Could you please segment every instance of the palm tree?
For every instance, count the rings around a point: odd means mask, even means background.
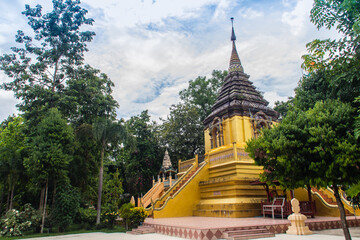
[[[113,121],[107,118],[99,118],[94,122],[93,127],[93,133],[96,140],[100,144],[101,148],[99,175],[98,193],[97,212],[96,224],[100,224],[101,207],[101,203],[103,183],[104,158],[105,152],[118,145],[119,141],[123,138],[124,134],[124,129],[120,122]]]

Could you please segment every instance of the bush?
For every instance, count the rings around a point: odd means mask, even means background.
[[[102,221],[107,228],[112,228],[114,227],[116,223],[116,219],[119,217],[119,213],[116,209],[108,207],[104,207],[102,210],[102,215],[101,213]]]
[[[28,203],[24,205],[24,208],[22,212],[21,211],[21,215],[24,221],[30,221],[31,223],[31,227],[35,233],[39,228],[40,230],[41,220],[42,220],[41,213],[33,208],[30,203]]]
[[[31,221],[27,220],[25,220],[21,213],[18,210],[12,209],[6,213],[4,217],[1,221],[1,225],[2,229],[1,234],[3,236],[21,236],[23,231],[25,231],[29,229],[31,225]]]
[[[78,209],[77,222],[81,224],[82,228],[89,229],[91,229],[94,225],[95,227],[97,212],[94,208],[80,208]]]
[[[144,220],[148,215],[147,211],[142,207],[135,207],[130,203],[125,203],[127,204],[123,204],[119,211],[119,216],[122,218],[125,225],[126,230],[130,229],[128,228],[133,228],[139,226],[140,222],[143,222]]]
[[[148,212],[142,207],[135,207],[130,209],[130,216],[131,222],[135,224],[139,224],[144,221],[147,216],[148,216]]]

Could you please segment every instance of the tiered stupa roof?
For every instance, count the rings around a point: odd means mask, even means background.
[[[172,166],[169,155],[168,156],[168,152],[166,149],[165,154],[163,159],[162,168],[167,169],[171,168]]]
[[[258,112],[262,111],[264,113],[273,120],[278,119],[278,113],[269,107],[267,102],[260,93],[253,85],[253,84],[249,79],[250,76],[245,73],[236,49],[235,42],[236,38],[233,25],[232,27],[232,34],[231,38],[232,44],[232,50],[229,67],[228,74],[225,78],[223,85],[214,105],[213,105],[211,114],[203,121],[204,125],[207,126],[217,117],[222,118],[228,118],[236,115],[241,116],[247,116],[251,117]]]
[[[163,160],[162,166],[160,170],[160,173],[175,172],[176,172],[175,169],[173,169],[171,161],[167,150],[166,149],[165,154]]]

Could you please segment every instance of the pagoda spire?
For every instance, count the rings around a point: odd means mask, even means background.
[[[171,168],[172,166],[169,155],[168,156],[168,152],[166,148],[165,154],[163,159],[162,168],[167,169]]]
[[[236,38],[233,23],[234,18],[232,16],[231,20],[232,24],[232,32],[231,36],[232,46],[232,50],[229,67],[229,72],[244,72],[243,67],[242,65],[236,49],[236,43],[235,45]]]

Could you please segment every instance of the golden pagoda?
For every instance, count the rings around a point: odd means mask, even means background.
[[[139,200],[145,207],[150,204],[147,209],[153,218],[160,218],[194,216],[225,217],[252,217],[261,215],[261,202],[267,202],[267,194],[263,186],[250,184],[259,179],[259,175],[263,170],[262,166],[257,166],[245,151],[246,141],[258,135],[260,130],[265,127],[270,127],[278,120],[278,113],[269,107],[267,102],[249,79],[249,75],[245,73],[236,49],[234,26],[231,33],[232,48],[228,74],[225,78],[222,87],[212,108],[212,112],[204,119],[205,151],[204,157],[196,155],[193,159],[178,162],[178,177],[169,188],[165,190],[164,181],[154,182],[153,186],[143,198]],[[337,206],[326,201],[326,197],[321,194],[331,197],[332,193],[324,189],[319,192],[311,191],[315,198],[318,214],[326,216],[330,215],[334,216],[338,214]],[[304,189],[300,188],[295,190],[296,197],[300,200],[307,201],[308,192]],[[351,205],[345,201],[347,209],[351,212]]]
[[[228,72],[211,113],[204,121],[205,129],[205,150],[209,165],[208,170],[210,179],[200,182],[200,188],[201,198],[193,215],[206,216],[247,217],[260,215],[260,202],[266,199],[266,193],[262,187],[250,185],[250,182],[257,180],[263,168],[255,165],[253,161],[244,150],[247,140],[256,136],[261,128],[265,127],[269,127],[277,120],[278,116],[277,112],[267,106],[269,104],[256,89],[249,80],[250,76],[245,73],[236,49],[234,28],[232,26],[232,50]]]

